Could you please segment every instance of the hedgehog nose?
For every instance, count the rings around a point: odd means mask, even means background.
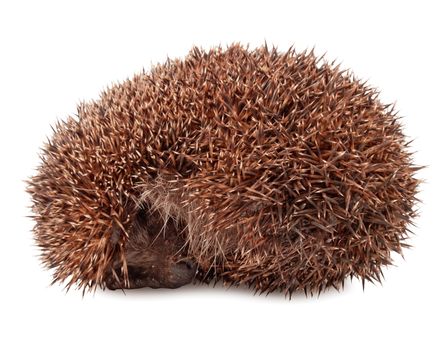
[[[187,259],[179,261],[171,268],[170,281],[170,288],[176,288],[191,282],[195,276],[197,269],[197,264],[191,260]]]
[[[190,270],[194,270],[195,271],[197,267],[197,264],[191,260],[190,259],[180,260],[179,264],[181,264],[186,267],[186,268]]]

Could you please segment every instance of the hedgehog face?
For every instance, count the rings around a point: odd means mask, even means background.
[[[137,213],[134,220],[131,233],[125,247],[125,256],[127,267],[128,281],[125,282],[122,262],[118,261],[114,262],[106,278],[106,287],[112,290],[122,288],[131,289],[147,287],[156,288],[176,288],[189,283],[193,280],[198,266],[190,259],[184,256],[185,241],[182,235],[184,228],[170,218],[166,221],[156,212],[149,212],[146,208],[142,208]]]

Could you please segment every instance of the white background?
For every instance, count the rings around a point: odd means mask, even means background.
[[[1,206],[0,349],[174,348],[213,349],[263,348],[398,349],[408,348],[445,349],[445,199],[445,110],[446,88],[445,11],[442,2],[318,1],[212,1],[115,2],[0,1],[0,94]],[[425,180],[420,195],[423,202],[411,242],[414,248],[405,252],[405,260],[396,257],[396,266],[386,270],[384,285],[366,284],[364,292],[359,281],[349,282],[341,293],[329,292],[317,298],[294,297],[291,301],[278,294],[257,297],[247,290],[190,286],[174,290],[145,290],[122,292],[99,292],[84,297],[77,291],[64,292],[62,286],[49,286],[51,274],[41,268],[30,232],[33,224],[29,218],[29,196],[24,193],[24,180],[33,173],[39,161],[38,149],[51,133],[50,124],[75,112],[78,101],[96,99],[100,91],[112,82],[117,82],[169,57],[183,57],[193,44],[205,47],[238,41],[255,47],[266,41],[284,50],[293,44],[299,50],[315,46],[317,54],[327,53],[327,58],[339,60],[344,68],[352,68],[357,76],[380,88],[382,102],[396,102],[404,121],[406,134],[414,140],[413,147],[416,163],[429,166],[418,175]]]

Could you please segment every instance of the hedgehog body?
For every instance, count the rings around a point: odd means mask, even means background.
[[[53,137],[46,145],[38,172],[30,181],[29,191],[32,195],[35,224],[34,233],[46,266],[54,269],[54,280],[84,288],[177,287],[191,281],[221,280],[231,284],[246,284],[261,292],[279,290],[290,294],[295,291],[315,292],[330,287],[339,288],[347,276],[355,276],[365,280],[380,280],[381,268],[391,263],[391,252],[401,253],[414,212],[413,208],[418,181],[414,177],[415,170],[396,112],[378,100],[376,91],[346,72],[314,56],[312,52],[297,53],[293,50],[283,53],[264,47],[251,50],[235,44],[226,49],[216,48],[206,52],[195,47],[184,60],[171,60],[103,92],[99,99],[79,106],[78,115],[58,124]]]

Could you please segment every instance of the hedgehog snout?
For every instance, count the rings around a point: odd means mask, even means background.
[[[112,290],[125,288],[132,289],[148,287],[153,288],[177,288],[192,282],[196,274],[198,268],[196,263],[189,259],[183,259],[176,262],[172,262],[164,266],[157,266],[152,264],[148,265],[129,265],[127,268],[128,279],[127,283],[122,283],[123,279],[121,275],[121,268],[114,267],[107,276],[105,280],[105,284],[107,288]]]
[[[191,282],[195,276],[197,271],[197,264],[189,259],[185,259],[180,261],[173,265],[172,265],[169,278],[172,284],[171,284],[170,288],[177,288],[187,284]]]

